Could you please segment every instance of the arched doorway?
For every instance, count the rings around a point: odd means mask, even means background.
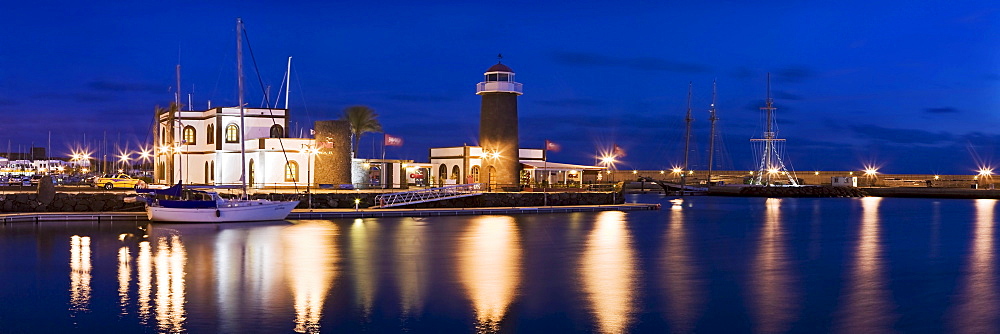
[[[209,168],[209,162],[205,162],[204,167],[204,184],[208,184],[209,182],[209,177],[210,173]]]
[[[481,182],[480,177],[480,167],[477,165],[473,165],[470,171],[470,179],[473,180],[469,183],[477,183]]]
[[[254,160],[250,158],[248,168],[249,168],[247,181],[248,187],[252,188],[254,187],[255,179],[255,171]]]
[[[443,186],[448,172],[447,168],[445,164],[441,164],[439,168],[438,178],[437,182],[439,187]]]
[[[490,166],[488,167],[487,178],[488,176],[487,188],[488,190],[492,190],[496,188],[497,184],[496,177],[497,171],[495,167],[494,166]]]

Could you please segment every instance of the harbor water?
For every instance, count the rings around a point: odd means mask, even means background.
[[[0,226],[0,333],[169,333],[404,332],[411,333],[516,332],[652,333],[675,332],[775,333],[788,332],[876,333],[895,332],[995,332],[1000,324],[995,216],[998,200],[879,198],[776,199],[727,197],[665,197],[661,195],[629,195],[627,202],[663,203],[662,211],[616,211],[549,214],[319,220],[264,223],[166,224],[140,222],[67,222],[11,223]]]

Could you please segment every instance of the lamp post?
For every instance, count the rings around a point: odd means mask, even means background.
[[[304,152],[308,155],[307,162],[307,182],[306,186],[307,202],[307,206],[310,210],[312,207],[311,186],[312,180],[311,176],[312,162],[313,156],[318,153],[318,149],[315,148],[310,145],[304,145],[305,147]]]

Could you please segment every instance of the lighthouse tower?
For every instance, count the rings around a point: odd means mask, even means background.
[[[483,151],[482,156],[482,171],[479,182],[486,183],[492,188],[499,187],[512,187],[518,185],[521,167],[519,160],[517,97],[522,94],[522,84],[514,81],[514,70],[499,62],[485,71],[483,81],[477,84],[477,95],[482,95],[480,120],[479,143]]]

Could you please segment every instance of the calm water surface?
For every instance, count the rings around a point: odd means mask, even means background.
[[[495,216],[357,219],[234,224],[139,224],[127,222],[14,223],[0,226],[0,333],[79,332],[181,332],[204,333],[368,332],[826,332],[849,333],[912,332],[995,332],[1000,328],[995,217],[997,200],[864,199],[787,199],[690,197],[681,202],[653,195],[635,195],[629,201],[664,203],[661,211]]]

